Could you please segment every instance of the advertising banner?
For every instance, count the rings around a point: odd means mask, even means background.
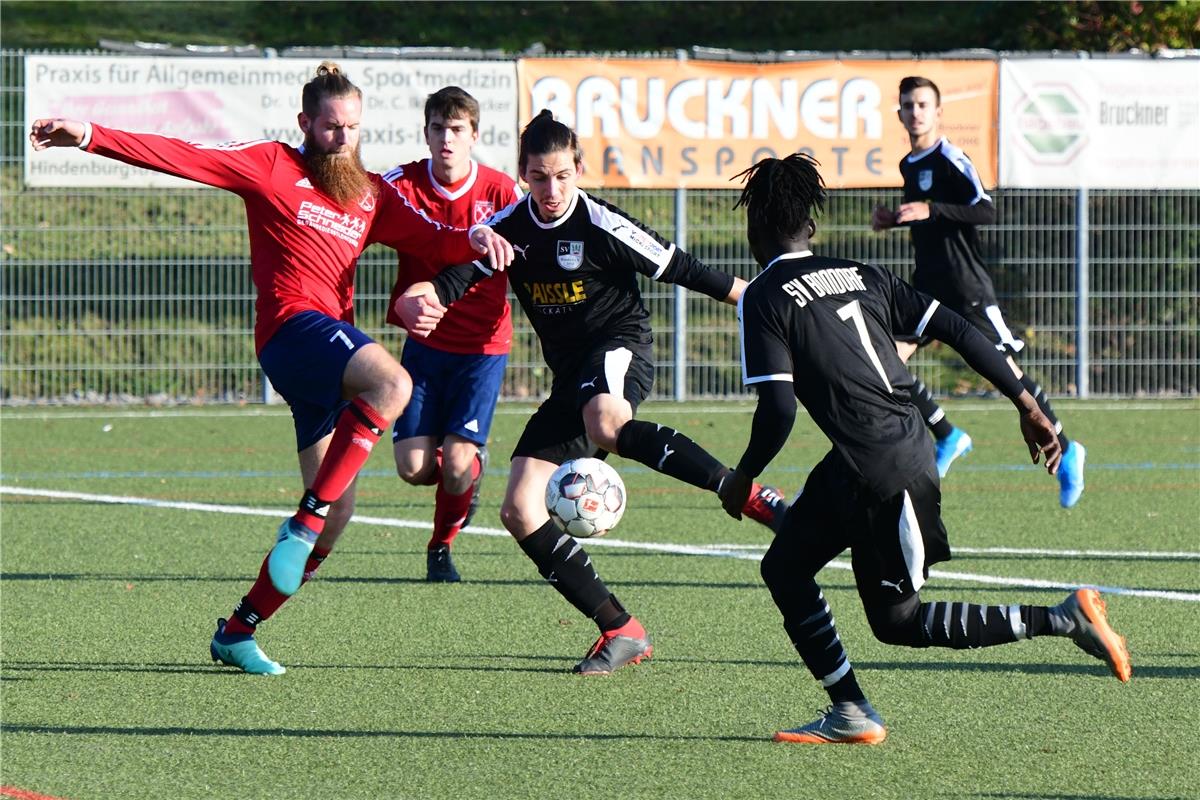
[[[1089,60],[1035,59],[1003,61],[1001,72],[1001,183],[1005,186],[1031,188],[1089,187],[1106,188],[1200,188],[1200,60]]]
[[[31,55],[25,58],[25,130],[35,119],[45,117],[74,118],[134,132],[157,133],[206,144],[271,138],[297,145],[303,140],[297,122],[303,85],[314,75],[319,60],[225,58]],[[516,174],[516,68],[513,62],[418,60],[346,59],[338,63],[363,93],[362,156],[368,169],[380,172],[429,154],[423,138],[423,109],[427,95],[447,85],[457,85],[473,95],[481,105],[480,139],[473,152],[478,161],[510,174]],[[192,186],[196,184],[63,147],[35,154],[26,141],[25,180],[29,186],[101,187],[106,186],[141,187]]]
[[[895,187],[901,183],[897,163],[909,150],[907,136],[896,116],[899,80],[915,73],[934,79],[942,92],[945,134],[970,155],[985,185],[995,186],[997,64],[992,61],[820,61],[768,64],[638,59],[524,59],[519,62],[521,124],[546,107],[578,133],[585,158],[584,186],[733,188],[729,179],[761,158],[807,151],[821,162],[823,176],[830,187]]]

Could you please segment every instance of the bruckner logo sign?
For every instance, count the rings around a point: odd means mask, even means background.
[[[1200,189],[1200,81],[1200,58],[1004,59],[1000,66],[1000,185],[1017,188],[1063,188],[1086,187],[1122,189]]]
[[[1032,159],[1041,163],[1065,163],[1074,158],[1087,143],[1086,113],[1083,101],[1067,86],[1051,84],[1036,87],[1017,102],[1015,112],[1015,126],[1021,141]]]

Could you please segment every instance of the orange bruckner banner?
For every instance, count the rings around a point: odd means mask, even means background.
[[[945,135],[969,155],[986,186],[996,185],[998,65],[992,61],[823,61],[765,64],[637,59],[521,59],[518,65],[521,126],[544,107],[577,131],[585,156],[584,186],[656,188],[733,188],[728,179],[761,158],[806,150],[822,163],[822,174],[831,188],[899,186],[898,161],[909,151],[907,137],[896,116],[899,80],[907,75],[924,75],[937,83],[942,93]]]

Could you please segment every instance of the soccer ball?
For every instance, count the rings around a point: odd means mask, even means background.
[[[614,527],[621,518],[625,509],[627,495],[623,481],[615,469],[603,461],[595,458],[579,458],[564,463],[556,469],[548,482],[546,490],[546,506],[551,518],[560,529],[576,537],[585,538],[603,535]]]

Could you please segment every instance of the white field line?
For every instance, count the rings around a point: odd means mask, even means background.
[[[284,518],[293,513],[288,510],[177,501],[169,501],[147,498],[4,486],[0,486],[0,495],[12,495],[180,510]],[[620,549],[760,561],[762,553],[746,551],[739,546],[723,548],[660,543],[636,542],[605,537],[587,540],[588,547]],[[1031,578],[1007,577],[948,571],[933,569],[929,576],[975,583],[1032,588],[1076,589],[1080,584]],[[1104,586],[1094,586],[1101,591],[1111,594],[1200,603],[1200,593]],[[352,520],[360,524],[399,528],[427,529],[429,521],[355,515]],[[481,528],[473,526],[464,533],[487,536],[508,537],[508,532],[497,528]],[[850,561],[836,560],[827,564],[830,568],[851,570]],[[1016,549],[996,548],[1008,553]],[[1190,558],[1197,555],[1189,553],[1181,555]]]
[[[1039,555],[1055,557],[1082,557],[1119,559],[1200,560],[1200,551],[1147,551],[1048,549],[1040,548],[982,547],[952,546],[953,553],[968,555],[988,555],[992,554],[1011,555]],[[720,550],[737,550],[765,552],[766,544],[714,544],[707,547]]]
[[[58,411],[58,407],[44,410],[23,408],[19,410],[0,408],[0,420],[110,419],[156,419],[248,417],[291,417],[286,404],[268,406],[228,407],[127,408],[111,407],[95,407],[73,411]],[[1066,401],[1056,398],[1056,403],[1069,406],[1073,412],[1116,412],[1174,410],[1195,408],[1194,400],[1182,399],[1159,401]],[[643,416],[670,414],[752,414],[755,404],[738,401],[712,405],[695,405],[662,401],[653,401],[638,407]],[[954,404],[955,411],[1012,413],[1012,406],[1006,402],[981,400]],[[502,416],[529,416],[537,404],[500,403],[495,413]]]

